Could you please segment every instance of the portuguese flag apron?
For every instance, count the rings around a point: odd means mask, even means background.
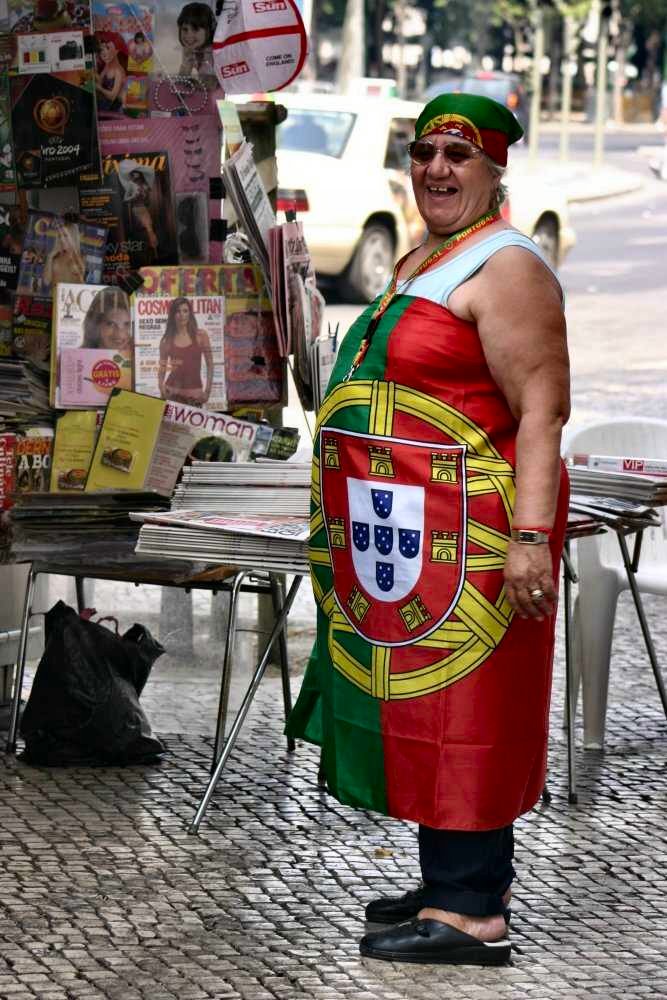
[[[525,620],[513,615],[504,592],[503,569],[513,509],[516,422],[489,371],[475,327],[428,299],[403,294],[395,297],[380,320],[367,352],[349,381],[344,381],[373,313],[375,302],[356,320],[344,340],[318,420],[313,467],[310,561],[317,612],[317,637],[297,703],[288,722],[288,733],[322,746],[322,764],[330,791],[343,803],[444,829],[481,830],[505,826],[536,803],[544,783],[555,620]],[[556,522],[551,543],[556,576],[567,516],[567,477],[563,467]]]

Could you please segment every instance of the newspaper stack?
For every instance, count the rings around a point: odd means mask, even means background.
[[[162,514],[136,513],[131,518],[143,521],[136,550],[137,554],[154,558],[196,559],[212,563],[298,574],[308,573],[307,550],[309,530],[308,520],[291,517],[237,517],[213,514],[202,511],[174,511]]]
[[[650,507],[667,504],[667,460],[655,459],[589,455],[574,455],[569,472],[572,493],[580,496],[613,498],[618,501],[629,501]]]
[[[263,460],[259,462],[195,462],[184,470],[182,481],[175,491],[170,512],[161,513],[141,511],[131,514],[132,519],[142,523],[136,553],[152,557],[194,559],[221,564],[302,574],[308,572],[307,558],[309,494],[311,464]]]
[[[307,463],[276,461],[227,463],[197,461],[184,469],[181,481],[175,489],[171,503],[172,510],[195,510],[218,514],[235,515],[242,511],[244,514],[263,515],[267,513],[307,518],[309,513],[311,465]]]
[[[17,359],[3,358],[0,361],[0,428],[38,420],[45,420],[50,423],[53,418],[53,411],[50,406],[46,378],[28,363]]]
[[[73,493],[29,493],[17,497],[16,504],[10,511],[11,531],[11,553],[13,561],[27,561],[64,567],[74,565],[85,575],[86,566],[133,564],[133,555],[138,533],[129,516],[130,511],[140,505],[151,512],[165,508],[166,500],[151,493],[127,491],[126,493],[107,494]]]

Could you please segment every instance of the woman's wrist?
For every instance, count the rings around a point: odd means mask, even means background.
[[[521,525],[513,524],[510,533],[511,540],[520,544],[544,544],[549,542],[552,528],[541,525]]]

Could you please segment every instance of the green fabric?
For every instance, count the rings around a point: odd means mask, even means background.
[[[387,813],[387,798],[381,723],[381,702],[356,686],[334,668],[328,646],[329,620],[319,607],[317,613],[317,639],[310,656],[301,690],[286,727],[286,734],[322,746],[322,764],[330,790],[342,803]],[[400,295],[395,297],[381,318],[361,367],[353,376],[353,380],[382,380],[385,375],[388,339],[397,322],[413,300],[410,296]],[[345,379],[379,299],[369,305],[353,324],[339,348],[337,361],[330,379],[327,396]],[[364,406],[349,406],[334,415],[336,427],[368,433],[368,408]],[[356,634],[336,633],[337,641],[369,669],[372,647]],[[311,564],[311,572],[325,595],[333,587],[333,576],[330,566]],[[311,537],[311,545],[316,548],[327,548],[326,527],[322,528]],[[319,457],[319,437],[314,442],[314,454]]]
[[[509,144],[514,143],[523,136],[523,130],[515,117],[510,110],[501,104],[489,98],[477,95],[460,93],[444,93],[435,98],[426,105],[417,120],[415,128],[415,137],[420,137],[426,125],[436,116],[448,114],[457,114],[469,119],[479,130],[486,129],[498,131],[507,135]]]

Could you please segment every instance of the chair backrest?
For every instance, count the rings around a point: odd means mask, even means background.
[[[563,447],[563,455],[582,453],[630,457],[661,458],[667,459],[667,421],[654,418],[626,417],[612,419],[589,425],[566,436]],[[643,537],[641,563],[643,568],[662,565],[667,579],[667,508],[663,507],[658,509],[661,516],[661,526],[646,531]],[[599,537],[598,550],[601,562],[606,565],[617,565],[622,561],[615,536],[608,534]]]

